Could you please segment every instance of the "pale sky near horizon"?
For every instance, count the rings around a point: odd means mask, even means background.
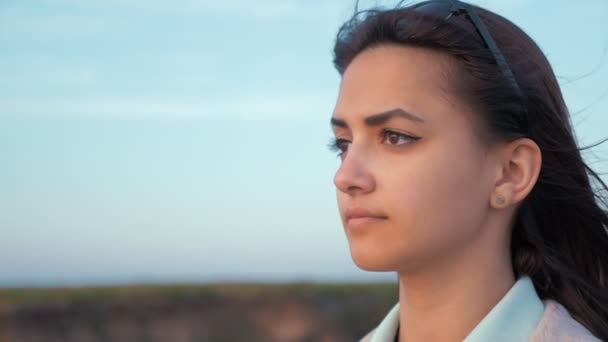
[[[4,0],[0,1],[0,139],[0,286],[41,286],[152,282],[206,281],[393,281],[395,274],[363,272],[353,264],[338,215],[332,178],[340,160],[325,147],[331,136],[329,122],[340,79],[332,64],[331,48],[338,27],[352,12],[354,1],[264,0],[260,1],[126,0]],[[608,25],[608,3],[604,0],[570,1],[472,0],[512,20],[534,38],[548,57],[560,81],[580,143],[587,146],[608,136]],[[588,154],[589,162],[601,172],[608,172],[608,143],[593,150],[601,161]],[[374,1],[361,1],[361,8],[369,7]]]

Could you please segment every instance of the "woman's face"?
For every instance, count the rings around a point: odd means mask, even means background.
[[[338,147],[343,151],[341,164],[334,177],[340,213],[354,262],[362,269],[373,271],[411,271],[449,260],[468,250],[482,234],[489,205],[492,184],[490,155],[474,131],[474,116],[466,105],[450,94],[446,75],[448,58],[435,52],[417,48],[392,45],[384,45],[365,50],[356,57],[344,72],[332,123]]]

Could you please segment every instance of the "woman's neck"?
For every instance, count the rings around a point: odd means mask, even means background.
[[[488,256],[488,251],[480,251],[476,253],[470,250],[466,255],[450,260],[449,265],[433,267],[432,271],[421,271],[414,274],[399,273],[400,318],[399,341],[404,342],[419,342],[462,341],[488,313],[504,296],[514,284],[515,280],[508,250],[498,257],[496,250]]]

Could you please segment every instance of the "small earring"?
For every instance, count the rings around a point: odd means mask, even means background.
[[[505,199],[504,196],[500,195],[498,195],[496,199],[496,203],[501,206],[505,203]]]

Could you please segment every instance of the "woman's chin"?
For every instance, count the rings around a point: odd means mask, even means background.
[[[392,272],[396,269],[391,260],[386,254],[380,253],[376,253],[368,249],[360,248],[351,248],[351,256],[356,266],[361,269],[365,271],[376,272]]]

